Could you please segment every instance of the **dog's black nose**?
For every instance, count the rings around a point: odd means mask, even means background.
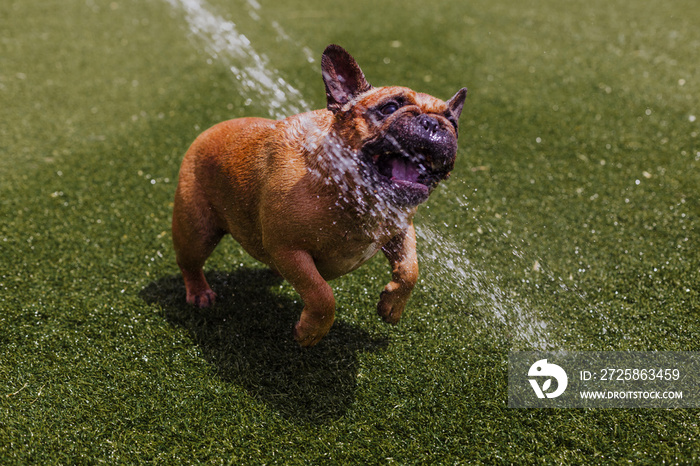
[[[423,114],[418,116],[419,124],[432,136],[439,128],[439,122],[433,118],[428,115]]]

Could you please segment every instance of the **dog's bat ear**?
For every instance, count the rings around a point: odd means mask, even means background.
[[[448,110],[451,114],[455,121],[459,120],[467,94],[467,88],[462,88],[447,102]]]
[[[362,71],[352,56],[345,50],[341,47],[336,45],[329,45],[325,50],[322,56],[322,74],[325,85],[327,100],[327,108],[334,113],[338,111],[348,102],[358,95],[371,89],[372,87],[366,80]]]

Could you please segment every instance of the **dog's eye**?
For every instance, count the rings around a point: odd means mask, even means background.
[[[382,106],[380,110],[383,115],[388,115],[392,114],[398,110],[399,109],[399,105],[395,102],[392,101]]]

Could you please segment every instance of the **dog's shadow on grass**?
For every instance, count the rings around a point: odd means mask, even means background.
[[[163,310],[165,318],[174,325],[185,328],[200,347],[205,358],[215,367],[218,374],[224,381],[239,384],[290,420],[306,422],[322,422],[338,418],[345,413],[353,401],[359,367],[358,354],[365,351],[376,351],[387,347],[387,340],[373,338],[367,333],[337,319],[328,335],[313,348],[302,348],[293,340],[292,329],[302,310],[301,300],[295,301],[272,291],[283,280],[266,269],[243,268],[228,274],[218,272],[207,274],[208,281],[217,294],[217,303],[210,309],[198,309],[185,303],[184,288],[181,275],[166,277],[150,284],[142,290],[141,296],[148,304],[158,304]]]

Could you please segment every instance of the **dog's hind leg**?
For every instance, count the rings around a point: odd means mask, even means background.
[[[181,270],[185,284],[187,296],[187,302],[198,307],[207,307],[214,304],[216,295],[207,282],[203,272],[203,265],[223,236],[226,232],[217,226],[213,212],[207,202],[198,195],[196,190],[188,189],[187,180],[181,177],[176,193],[173,210],[172,229],[173,240],[177,263]]]

